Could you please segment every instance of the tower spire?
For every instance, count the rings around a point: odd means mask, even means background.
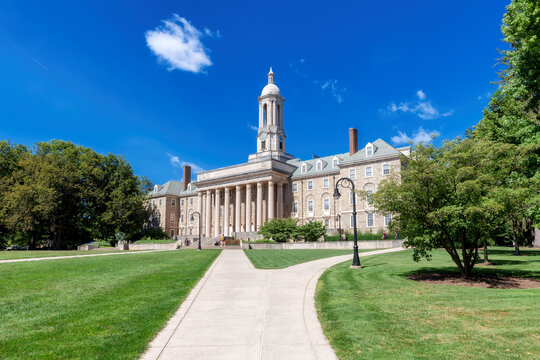
[[[273,84],[274,82],[274,74],[272,70],[272,67],[270,67],[270,70],[268,74],[268,83],[271,84],[269,83]]]

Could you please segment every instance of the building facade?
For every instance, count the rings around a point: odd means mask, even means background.
[[[399,175],[402,155],[409,156],[410,147],[395,148],[380,139],[367,143],[362,149],[358,150],[357,129],[349,128],[349,152],[305,160],[292,156],[286,152],[286,138],[284,124],[284,99],[274,80],[274,72],[270,69],[267,83],[258,99],[259,107],[259,127],[256,139],[257,152],[248,156],[248,162],[199,173],[196,181],[191,182],[191,167],[184,166],[183,182],[170,181],[163,185],[156,185],[148,197],[155,210],[154,225],[159,225],[172,236],[188,237],[198,235],[200,225],[202,237],[234,236],[238,238],[254,238],[260,226],[270,219],[292,217],[300,224],[313,221],[322,221],[330,231],[337,229],[352,230],[352,197],[357,196],[357,230],[376,232],[386,228],[391,220],[391,214],[377,214],[366,197],[361,198],[347,189],[340,188],[342,196],[336,200],[332,195],[337,180],[343,176],[354,180],[356,190],[363,190],[368,194],[375,192],[380,181],[389,176]]]

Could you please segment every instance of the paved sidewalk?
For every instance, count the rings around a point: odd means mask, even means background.
[[[102,256],[122,255],[133,254],[137,254],[154,252],[169,251],[175,251],[173,250],[139,250],[135,251],[118,252],[104,253],[83,255],[76,255],[58,256],[31,258],[14,259],[0,260],[0,264],[3,263],[24,262],[31,261],[54,260],[60,259],[77,258],[85,257]]]
[[[146,360],[165,359],[232,359],[237,360],[272,359],[281,360],[292,359],[296,360],[311,359],[324,360],[337,358],[323,333],[317,318],[314,300],[315,289],[318,278],[327,267],[351,259],[353,254],[322,259],[278,270],[256,270],[241,250],[224,250],[163,329],[150,344],[142,359]],[[361,253],[360,257],[376,254],[403,250],[400,248]]]

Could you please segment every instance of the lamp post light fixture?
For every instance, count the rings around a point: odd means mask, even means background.
[[[352,267],[361,267],[358,252],[357,235],[357,231],[356,214],[357,216],[356,207],[356,197],[354,192],[355,190],[354,182],[350,179],[345,177],[341,178],[336,182],[333,196],[337,201],[341,196],[339,191],[338,186],[341,182],[344,182],[343,187],[346,188],[350,188],[353,194],[352,200],[353,206],[353,233],[354,237],[353,256],[353,262]]]
[[[198,251],[202,250],[201,245],[201,224],[200,213],[196,211],[193,211],[191,215],[191,221],[193,221],[194,217],[194,215],[197,215],[198,219],[198,240]]]

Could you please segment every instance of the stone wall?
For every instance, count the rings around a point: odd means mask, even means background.
[[[327,242],[314,242],[292,243],[277,243],[269,244],[261,243],[251,244],[252,249],[353,249],[354,241],[329,241]],[[378,249],[385,248],[402,247],[404,240],[375,240],[371,241],[358,241],[358,245],[359,249]],[[242,248],[246,249],[250,248],[248,243],[242,243]]]
[[[176,242],[174,243],[147,243],[139,244],[129,243],[128,245],[128,249],[125,250],[174,250],[179,248],[180,244]]]

